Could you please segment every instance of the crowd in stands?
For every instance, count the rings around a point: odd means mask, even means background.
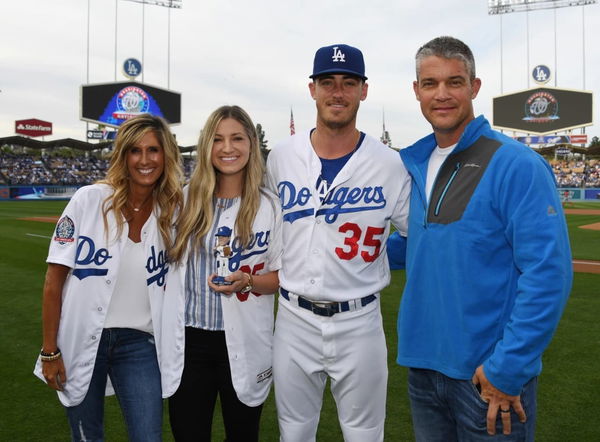
[[[45,165],[41,159],[26,155],[20,155],[3,152],[0,155],[0,172],[5,182],[12,185],[19,184],[51,184],[53,176],[49,169]]]
[[[585,187],[600,187],[600,160],[593,159],[589,161],[588,166],[586,172]]]
[[[59,184],[63,185],[68,184],[88,184],[103,178],[107,169],[109,161],[106,159],[99,159],[91,156],[87,158],[68,158],[58,157],[46,158],[44,161],[53,175],[53,184]]]
[[[104,177],[110,161],[90,155],[86,157],[67,157],[52,155],[33,156],[25,154],[19,154],[4,151],[0,152],[0,183],[10,185],[84,185],[93,183]],[[188,180],[194,167],[194,160],[186,157],[184,161],[184,169]]]
[[[596,159],[591,159],[587,161],[575,160],[551,160],[550,162],[559,187],[600,187],[600,160]]]
[[[53,155],[34,156],[3,151],[0,154],[0,184],[17,185],[81,185],[90,184],[103,178],[108,167],[109,160],[98,158],[92,155],[85,157],[65,157]],[[590,159],[585,161],[579,160],[549,160],[559,187],[600,187],[600,159]],[[187,181],[193,171],[195,160],[187,155],[184,159],[184,170]]]
[[[194,169],[195,165],[195,159],[190,157],[184,156],[183,159],[183,165],[184,173],[186,178],[186,182],[189,180]]]

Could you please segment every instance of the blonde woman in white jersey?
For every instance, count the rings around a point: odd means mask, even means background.
[[[280,218],[277,200],[262,187],[264,166],[254,125],[246,112],[238,106],[223,106],[210,115],[200,135],[196,167],[189,184],[184,190],[185,207],[177,223],[177,237],[172,259],[179,264],[169,276],[166,293],[164,318],[178,317],[177,326],[172,328],[170,320],[165,323],[163,349],[167,366],[163,366],[164,395],[170,396],[169,407],[171,427],[177,441],[211,441],[211,427],[216,398],[220,398],[227,441],[258,441],[261,410],[270,388],[272,376],[273,293],[277,290],[281,251],[280,240]],[[219,277],[215,249],[229,248],[219,259]],[[228,285],[218,285],[215,278],[224,278]],[[228,277],[221,273],[223,266],[227,269]]]
[[[166,275],[169,270],[167,251],[173,242],[171,231],[172,220],[183,204],[181,158],[178,147],[165,121],[145,113],[126,122],[119,129],[106,178],[96,184],[79,189],[64,210],[51,241],[43,297],[43,346],[34,372],[57,392],[61,403],[65,406],[73,440],[103,440],[103,411],[105,394],[116,393],[124,416],[130,441],[160,441],[162,436],[162,399],[158,356],[162,312]]]

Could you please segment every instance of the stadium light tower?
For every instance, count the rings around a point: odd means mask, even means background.
[[[181,6],[182,0],[167,0],[163,1],[157,0],[126,0],[129,1],[154,5],[162,6],[170,8],[181,8]]]
[[[565,7],[582,6],[582,48],[583,56],[582,60],[583,72],[583,89],[585,89],[585,19],[583,6],[590,5],[598,3],[598,0],[488,0],[488,15],[499,15],[516,12],[527,12],[527,71],[529,71],[529,11],[548,9],[556,9]],[[503,48],[502,15],[500,18],[500,51],[501,65],[500,69],[501,93],[503,93]],[[554,19],[555,71],[555,86],[557,85],[556,48],[556,10],[554,13]],[[527,82],[529,88],[529,73],[528,72]]]
[[[597,3],[597,0],[488,0],[488,11],[490,15],[503,14],[507,13],[529,11],[547,9],[553,9],[574,6],[582,6]]]
[[[597,4],[599,0],[488,0],[488,11],[489,15],[500,15],[500,73],[501,93],[503,93],[503,49],[502,14],[517,12],[526,12],[527,16],[527,84],[529,89],[530,74],[529,73],[530,66],[529,53],[529,12],[539,10],[550,9],[554,9],[554,56],[555,54],[554,78],[555,88],[557,85],[557,57],[556,16],[556,9],[566,7],[581,6],[582,16],[582,81],[584,91],[586,84],[585,70],[586,65],[585,58],[585,5]],[[582,133],[585,133],[585,127],[582,127]]]
[[[142,65],[144,68],[142,71],[142,83],[145,69],[144,62],[145,25],[145,4],[154,5],[168,8],[168,35],[167,48],[168,52],[167,57],[167,88],[170,89],[170,54],[171,46],[170,42],[171,28],[171,9],[178,9],[182,8],[182,0],[126,0],[128,1],[142,4]]]

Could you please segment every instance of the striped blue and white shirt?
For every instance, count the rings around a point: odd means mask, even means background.
[[[208,285],[207,280],[209,275],[216,272],[213,248],[215,244],[217,227],[222,213],[233,205],[240,197],[234,198],[215,198],[214,214],[213,223],[200,248],[189,253],[186,270],[185,283],[186,300],[185,317],[185,325],[206,330],[224,330],[224,326],[220,294],[212,290]]]

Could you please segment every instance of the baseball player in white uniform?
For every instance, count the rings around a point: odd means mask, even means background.
[[[385,248],[391,222],[406,235],[410,179],[398,154],[378,141],[356,129],[356,116],[360,102],[367,98],[367,88],[362,51],[350,46],[339,44],[321,48],[316,53],[309,88],[317,107],[316,129],[295,135],[276,146],[268,157],[269,184],[279,196],[282,206],[283,259],[279,276],[281,285],[274,341],[274,379],[281,440],[303,442],[315,440],[326,379],[331,378],[331,389],[337,405],[339,422],[346,441],[383,441],[387,380],[387,352],[379,304],[379,291],[388,285],[390,276]]]

